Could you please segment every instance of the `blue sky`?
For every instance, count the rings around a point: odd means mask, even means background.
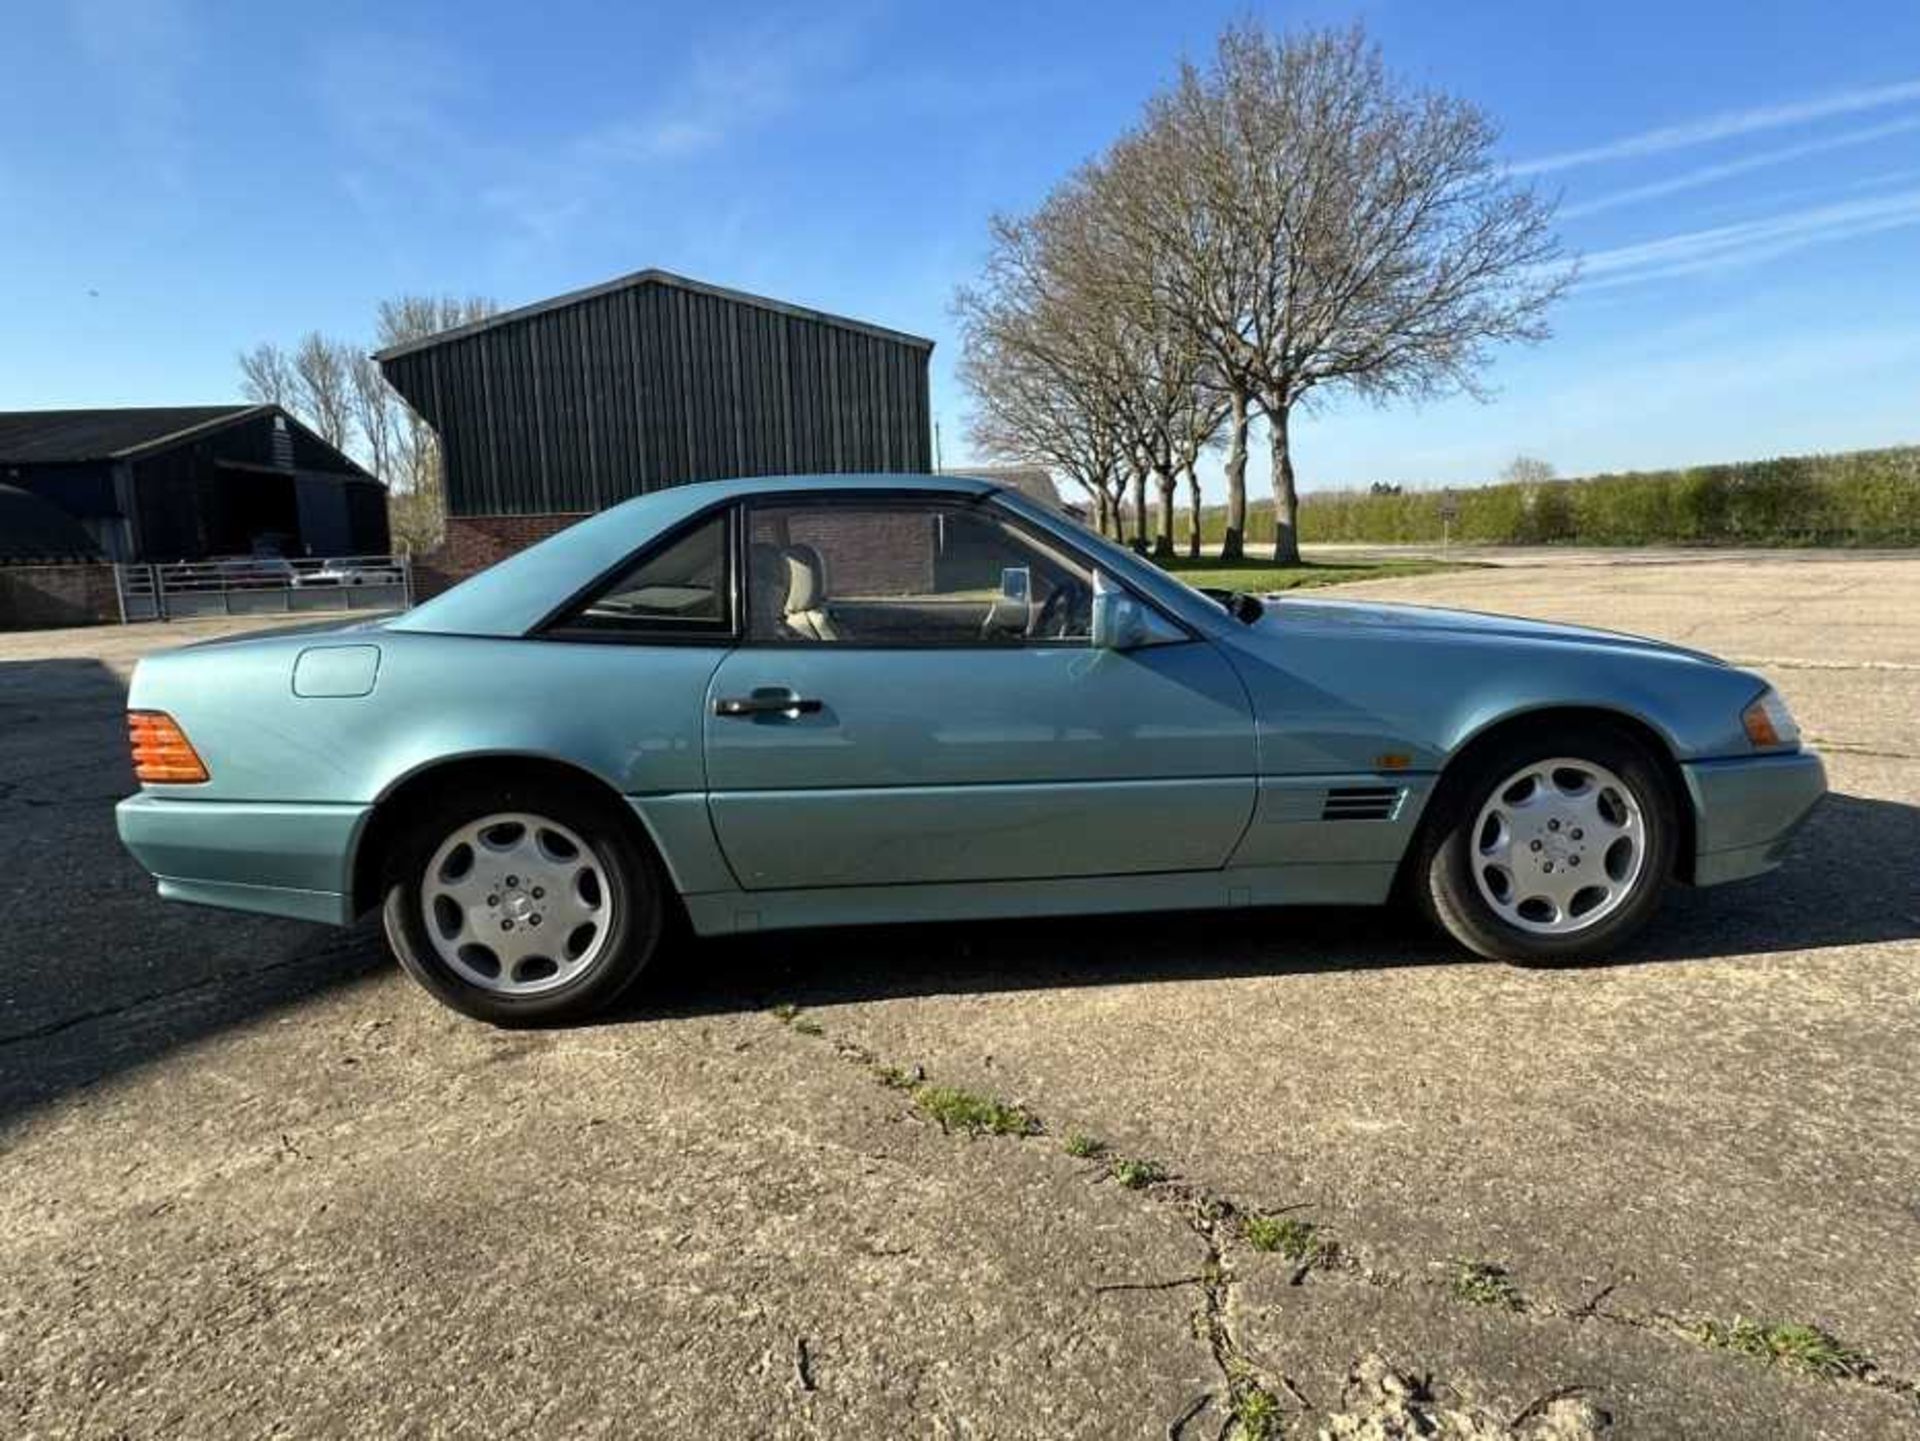
[[[527,5],[500,0],[300,6],[184,0],[30,0],[7,23],[12,63],[0,105],[0,408],[215,401],[237,393],[234,352],[264,338],[366,333],[376,301],[402,290],[486,294],[512,306],[653,264],[935,337],[934,398],[948,463],[969,459],[949,297],[981,262],[988,214],[1027,206],[1124,127],[1184,54],[1203,56],[1222,22],[1249,11],[1279,25],[1364,19],[1399,69],[1477,100],[1501,122],[1506,159],[1563,198],[1562,239],[1586,259],[1583,284],[1555,313],[1552,341],[1498,357],[1495,399],[1388,408],[1334,404],[1295,426],[1303,484],[1472,483],[1527,451],[1568,473],[1920,441],[1920,6],[1909,0],[1856,3],[1532,3],[1074,4]]]

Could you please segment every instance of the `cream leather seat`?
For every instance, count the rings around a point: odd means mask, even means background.
[[[800,638],[828,642],[838,641],[843,638],[826,608],[827,594],[824,561],[812,545],[796,544],[785,548],[783,553],[787,570],[787,589],[784,614],[785,623],[791,632]]]

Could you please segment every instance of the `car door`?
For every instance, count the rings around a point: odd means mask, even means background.
[[[743,888],[762,889],[1009,880],[1200,870],[1221,867],[1247,826],[1255,798],[1255,733],[1243,683],[1213,646],[1163,619],[1163,642],[1124,651],[1094,649],[1086,632],[1093,571],[1083,558],[986,500],[922,493],[893,497],[783,496],[749,506],[742,530],[748,614],[741,641],[713,674],[704,719],[710,814],[722,851]]]

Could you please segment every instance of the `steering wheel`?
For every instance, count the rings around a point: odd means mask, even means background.
[[[1029,624],[1026,633],[1029,638],[1067,638],[1086,631],[1090,623],[1092,592],[1086,585],[1069,578],[1063,578],[1052,590]]]

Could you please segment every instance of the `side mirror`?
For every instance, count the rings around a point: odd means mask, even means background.
[[[1031,594],[1031,568],[1024,566],[1003,567],[1000,584],[1000,598],[1010,604],[1024,606],[1029,603]]]
[[[1121,651],[1144,645],[1154,638],[1148,614],[1140,602],[1102,570],[1094,570],[1090,638],[1093,648]]]

